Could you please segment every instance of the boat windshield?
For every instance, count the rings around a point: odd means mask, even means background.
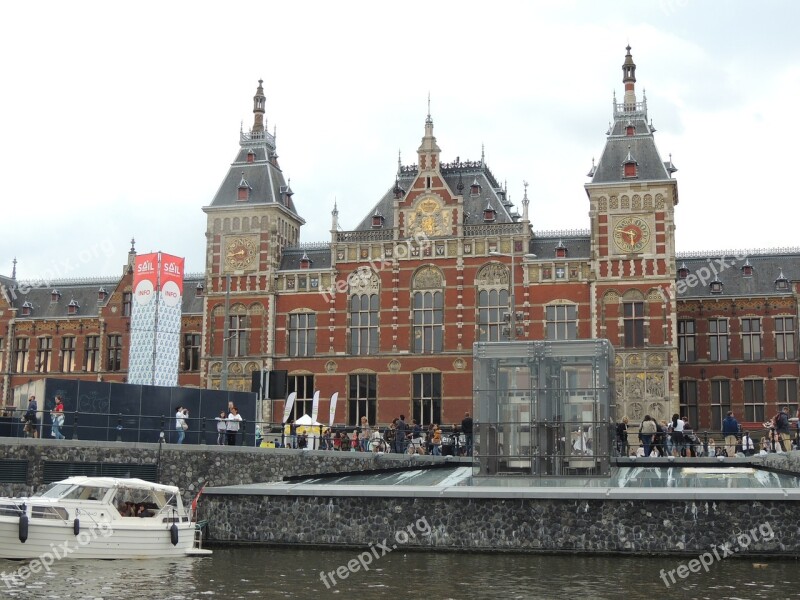
[[[120,486],[117,489],[112,501],[122,516],[154,516],[160,512],[166,507],[175,508],[175,499],[173,494],[168,493],[158,490],[151,490]]]
[[[74,485],[55,482],[47,485],[46,487],[34,494],[35,497],[54,498],[58,498],[62,496],[67,492],[74,487]]]

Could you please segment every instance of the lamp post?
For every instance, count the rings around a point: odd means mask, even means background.
[[[509,341],[516,341],[516,314],[515,291],[515,252],[505,253],[491,251],[488,255],[497,257],[500,256],[510,258],[510,290],[509,294],[510,314],[510,323]],[[534,259],[538,257],[534,254],[522,254],[523,260],[528,259]]]
[[[227,390],[228,386],[228,345],[230,337],[229,332],[229,311],[231,276],[226,274],[226,285],[224,309],[223,340],[223,350],[221,372],[220,390]]]

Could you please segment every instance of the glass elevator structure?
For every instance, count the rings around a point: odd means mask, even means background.
[[[474,422],[474,477],[523,476],[531,477],[608,476],[615,435],[614,349],[606,339],[589,340],[484,342],[474,344],[473,418]]]

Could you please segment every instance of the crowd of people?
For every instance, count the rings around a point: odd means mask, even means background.
[[[379,452],[439,455],[445,454],[470,456],[472,452],[473,438],[473,421],[468,411],[460,425],[454,424],[445,430],[434,422],[423,428],[415,418],[409,424],[403,414],[391,421],[388,427],[382,428],[370,424],[366,416],[361,417],[358,427],[351,429],[326,427],[321,429],[318,442],[318,449],[324,450],[362,452]],[[278,447],[301,449],[309,448],[313,443],[308,434],[308,428],[303,428],[299,435],[296,420],[288,423],[288,436],[284,435]]]
[[[675,413],[670,421],[663,420],[659,421],[646,414],[638,428],[637,436],[638,444],[635,448],[630,445],[629,420],[625,415],[617,425],[615,451],[620,456],[657,457],[688,457],[711,456],[720,457],[751,456],[757,453],[786,452],[793,449],[799,449],[800,439],[792,441],[791,421],[787,405],[770,420],[762,425],[769,432],[756,443],[747,431],[743,431],[733,412],[729,411],[723,420],[721,429],[723,444],[717,445],[713,437],[705,436],[701,440],[692,428],[687,417]]]

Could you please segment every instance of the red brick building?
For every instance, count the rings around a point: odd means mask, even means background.
[[[617,412],[638,422],[646,412],[663,420],[680,409],[697,428],[716,428],[728,408],[744,421],[761,421],[775,412],[779,403],[797,404],[797,288],[800,253],[791,250],[736,257],[735,264],[720,269],[721,256],[676,254],[674,236],[678,195],[672,160],[661,160],[644,98],[636,96],[636,67],[629,48],[623,63],[624,98],[615,102],[603,152],[585,184],[590,220],[569,231],[535,232],[531,227],[527,189],[518,211],[483,158],[462,161],[457,148],[445,154],[435,138],[431,114],[425,119],[415,164],[398,166],[396,175],[353,228],[341,223],[333,206],[330,241],[301,244],[302,218],[278,163],[275,141],[266,124],[266,100],[261,82],[253,99],[253,127],[240,133],[239,149],[206,213],[206,272],[185,282],[180,384],[248,390],[253,371],[288,371],[288,390],[298,393],[294,416],[310,413],[314,391],[321,392],[319,420],[327,421],[329,397],[339,391],[336,423],[355,424],[361,416],[382,424],[401,414],[426,422],[457,423],[472,406],[472,346],[475,341],[608,338],[616,349]],[[0,299],[0,361],[7,404],[13,387],[53,372],[123,382],[126,369],[133,248],[122,277],[112,281],[57,282],[22,293],[15,277],[0,279],[6,290],[18,290]],[[264,405],[264,418],[280,421],[282,397]]]

